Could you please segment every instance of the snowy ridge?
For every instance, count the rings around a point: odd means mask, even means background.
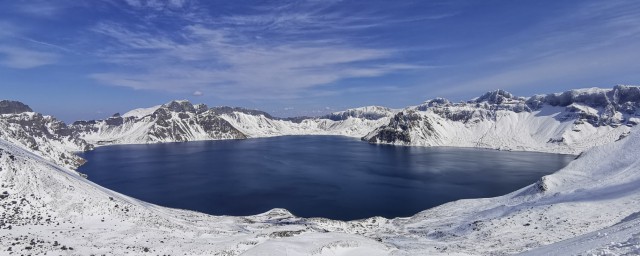
[[[358,118],[370,120],[376,120],[390,116],[390,112],[391,113],[399,112],[397,110],[393,110],[385,107],[377,106],[367,106],[365,107],[355,108],[337,112],[332,113],[321,118],[332,120],[335,121],[345,120],[349,118]]]
[[[127,118],[125,117],[131,117],[140,118],[145,116],[150,115],[162,106],[163,105],[158,105],[156,106],[155,106],[147,108],[140,108],[131,110],[120,116]]]
[[[116,115],[105,120],[79,121],[74,123],[72,127],[77,134],[88,142],[98,145],[113,144],[142,144],[149,143],[229,139],[243,139],[247,137],[217,115],[212,111],[207,111],[199,105],[194,106],[186,101],[173,101],[156,108],[152,108],[141,110],[134,110],[134,113],[123,116]],[[152,110],[154,111],[148,114]]]
[[[138,144],[183,141],[230,139],[242,139],[250,137],[263,137],[293,135],[341,135],[355,137],[362,137],[376,128],[388,122],[390,117],[395,113],[391,110],[383,107],[366,107],[339,112],[323,117],[286,119],[273,117],[262,111],[225,107],[216,107],[210,108],[203,104],[192,105],[189,101],[175,101],[156,107],[133,110],[122,115],[115,115],[105,120],[79,121],[74,123],[72,127],[77,134],[88,142],[98,145],[115,144]]]
[[[464,103],[452,103],[445,99],[440,98],[428,101],[421,105],[407,108],[393,117],[389,123],[362,138],[372,143],[379,143],[420,146],[450,146],[491,148],[505,150],[535,151],[577,154],[591,147],[611,142],[628,133],[631,127],[640,123],[640,86],[617,86],[612,89],[589,89],[573,90],[562,93],[534,96],[530,98],[516,97],[507,92],[500,90],[486,93],[480,97]]]
[[[33,151],[41,156],[46,158],[60,165],[72,168],[76,168],[83,164],[84,160],[74,154],[74,152],[90,150],[93,146],[81,139],[64,123],[50,116],[44,116],[38,113],[33,112],[28,106],[18,102],[0,101],[0,112],[5,114],[0,114],[0,138]]]
[[[365,118],[351,117],[346,117],[345,119],[336,121],[325,118],[312,118],[304,119],[299,122],[284,120],[272,119],[262,115],[257,116],[234,111],[233,113],[220,115],[220,116],[248,137],[265,137],[289,135],[340,135],[354,137],[361,137],[378,127],[388,122],[391,115],[389,111],[386,116],[371,120]]]

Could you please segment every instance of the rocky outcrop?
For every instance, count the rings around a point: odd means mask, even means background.
[[[3,109],[4,114],[0,118],[0,138],[7,140],[39,153],[43,157],[63,166],[74,169],[84,163],[83,159],[75,155],[73,152],[91,150],[93,146],[82,139],[69,127],[63,122],[52,117],[33,112],[28,106],[19,102],[11,101],[1,101],[5,103]]]
[[[141,116],[130,115],[125,117],[119,116],[113,116],[104,120],[78,121],[72,125],[73,130],[78,134],[89,141],[98,145],[113,144],[127,144],[194,141],[199,140],[234,139],[243,139],[247,137],[220,117],[216,110],[210,109],[204,104],[194,105],[187,101],[172,101],[157,108],[149,114]]]
[[[29,106],[17,101],[1,100],[0,103],[0,114],[17,114],[27,112],[33,112],[33,111]]]

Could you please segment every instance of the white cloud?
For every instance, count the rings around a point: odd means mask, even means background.
[[[195,96],[202,96],[205,94],[202,92],[197,90],[193,92],[192,95]]]
[[[503,39],[511,44],[500,51],[491,51],[489,57],[473,64],[483,71],[471,76],[462,75],[454,79],[449,78],[440,83],[443,89],[429,92],[436,95],[453,95],[471,91],[478,92],[500,88],[505,89],[532,86],[553,85],[558,86],[564,83],[574,87],[583,85],[572,83],[605,77],[615,78],[630,74],[639,69],[640,45],[636,43],[640,38],[640,17],[636,12],[640,6],[636,1],[599,1],[585,4],[580,8],[576,8],[566,15],[559,15],[552,19],[546,19],[536,26],[523,30],[512,38]],[[610,81],[614,84],[623,81]]]
[[[62,10],[61,6],[48,1],[33,1],[31,2],[21,2],[17,4],[15,10],[22,13],[27,14],[31,16],[45,18],[51,18],[55,16]]]
[[[147,8],[158,11],[169,9],[178,9],[183,7],[187,4],[188,0],[124,0],[128,5],[135,8]]]
[[[0,56],[3,56],[0,59],[0,64],[10,68],[25,69],[33,68],[41,66],[55,63],[58,58],[58,55],[50,53],[31,50],[23,48],[17,47],[4,46],[0,46]]]
[[[183,28],[177,37],[162,33],[152,34],[148,31],[134,31],[115,24],[102,23],[93,30],[116,42],[118,47],[115,52],[106,52],[103,57],[106,62],[128,66],[126,70],[111,72],[92,74],[91,77],[107,84],[130,87],[136,89],[148,89],[180,92],[204,88],[219,95],[237,95],[243,98],[294,98],[307,89],[349,78],[376,77],[403,70],[416,70],[430,67],[397,63],[378,65],[370,62],[388,59],[394,56],[397,50],[356,47],[328,40],[316,41],[295,41],[276,43],[245,40],[242,34],[233,33],[228,30],[208,28],[201,25],[190,25]]]

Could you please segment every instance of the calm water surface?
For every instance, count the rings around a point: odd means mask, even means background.
[[[286,136],[274,138],[139,145],[123,145],[102,147],[80,155],[89,161],[78,170],[89,175],[90,180],[103,186],[136,198],[164,206],[194,210],[216,215],[249,215],[261,213],[274,208],[286,208],[296,215],[306,217],[325,217],[344,220],[350,220],[374,216],[395,217],[409,216],[425,209],[458,199],[488,197],[502,195],[533,183],[542,176],[553,172],[567,165],[575,156],[568,155],[459,148],[432,148],[373,145],[351,138],[335,136]]]

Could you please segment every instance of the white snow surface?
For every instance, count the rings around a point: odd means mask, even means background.
[[[133,117],[140,118],[151,114],[163,105],[158,105],[156,106],[151,107],[147,108],[140,108],[131,110],[120,116],[125,117]]]
[[[211,129],[206,129],[202,123],[192,121],[210,118],[217,119],[217,117],[210,117],[208,111],[202,114],[166,111],[168,115],[167,119],[162,119],[150,114],[140,117],[133,116],[121,118],[122,123],[118,125],[109,125],[107,120],[101,120],[96,122],[96,124],[91,126],[95,131],[86,131],[80,132],[80,137],[90,143],[96,145],[125,144],[142,144],[168,142],[191,141],[233,139],[244,138],[243,134],[237,134],[232,131],[227,131]]]
[[[390,117],[389,113],[384,117],[377,120],[371,120],[354,117],[349,117],[345,120],[334,121],[329,119],[319,118],[314,118],[306,119],[298,123],[286,120],[279,120],[267,118],[263,115],[256,116],[238,112],[220,115],[221,117],[230,123],[237,129],[249,137],[267,137],[291,135],[340,135],[352,137],[361,137],[367,134],[376,128],[389,122]]]
[[[566,118],[567,113],[564,107],[555,107],[546,105],[540,110],[529,112],[516,112],[508,110],[495,110],[495,118],[486,118],[484,111],[468,106],[452,107],[448,108],[455,112],[473,112],[473,117],[465,122],[455,121],[435,113],[430,108],[426,111],[410,111],[411,114],[420,118],[420,122],[409,130],[410,142],[401,141],[385,142],[390,144],[418,146],[440,146],[485,148],[520,151],[531,151],[572,154],[577,154],[591,147],[612,142],[624,134],[628,133],[631,128],[623,125],[616,127],[606,125],[595,127],[589,123],[577,123],[575,118]],[[365,137],[369,139],[379,131],[377,129]],[[374,143],[385,143],[374,138]]]
[[[21,254],[38,255],[48,253],[71,255],[107,254],[112,255],[159,255],[240,255],[321,255],[387,255],[398,250],[364,236],[342,232],[328,232],[320,228],[319,224],[332,226],[331,222],[323,219],[307,220],[295,217],[284,209],[275,209],[263,214],[244,217],[215,216],[189,211],[165,208],[137,200],[103,188],[79,176],[73,171],[56,165],[33,153],[0,138],[0,193],[4,193],[0,200],[0,255]]]
[[[216,114],[214,109],[200,112],[182,111],[171,111],[167,106],[181,104],[188,107],[192,105],[186,101],[174,101],[163,105],[150,108],[132,110],[121,117],[113,117],[107,120],[98,120],[93,124],[84,126],[90,128],[79,133],[82,138],[92,144],[99,145],[122,144],[138,144],[185,141],[232,139],[237,139],[293,135],[340,135],[354,137],[362,137],[378,127],[388,123],[395,112],[387,108],[374,106],[352,109],[331,114],[344,118],[339,120],[332,120],[326,117],[312,118],[307,118],[298,122],[276,118],[268,117],[263,114],[252,114],[239,111],[235,111],[228,113]],[[217,131],[212,131],[211,127],[205,127],[203,119],[221,119],[229,123],[231,130]],[[163,110],[171,116],[165,119],[153,113],[159,110]],[[120,118],[122,122],[117,125],[113,125],[108,122]],[[169,123],[169,126],[160,126],[165,123]],[[225,125],[218,122],[218,126]],[[158,132],[160,130],[167,132]]]

